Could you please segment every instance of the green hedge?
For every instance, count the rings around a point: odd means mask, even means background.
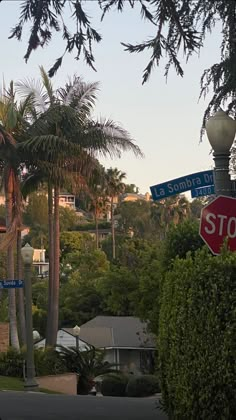
[[[38,376],[51,375],[55,374],[64,373],[66,369],[59,355],[55,350],[51,349],[35,349],[34,354],[36,375]],[[26,367],[25,359],[26,359],[25,349],[20,353],[15,350],[10,348],[7,353],[0,353],[0,375],[5,376],[23,378],[24,366]]]
[[[103,378],[101,385],[101,391],[102,395],[107,396],[125,396],[126,392],[126,387],[128,383],[129,379],[129,376],[123,374],[116,373],[112,374],[109,374]]]
[[[4,376],[13,377],[23,378],[24,366],[24,357],[22,354],[11,348],[5,353],[0,353],[0,376]]]
[[[181,420],[232,420],[236,418],[236,365],[235,361],[236,351],[236,254],[224,252],[219,257],[214,257],[206,250],[196,251],[195,256],[188,256],[186,260],[176,260],[171,271],[167,274],[163,285],[160,318],[159,350],[163,403],[170,419]]]
[[[160,392],[159,383],[159,381],[157,377],[153,375],[141,375],[143,376],[131,377],[129,381],[126,388],[126,395],[129,397],[144,397],[153,395],[159,392]]]
[[[38,376],[53,375],[60,374],[66,372],[66,367],[63,362],[63,361],[60,356],[59,353],[52,348],[48,348],[44,349],[35,349],[34,353],[35,363],[35,367],[36,375]]]

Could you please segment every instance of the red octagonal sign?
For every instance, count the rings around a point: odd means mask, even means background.
[[[230,250],[235,251],[236,249],[236,199],[234,198],[223,196],[219,196],[205,207],[202,210],[201,214],[200,231],[200,235],[207,245],[214,254],[219,254],[222,245],[225,238],[228,237],[228,246]]]

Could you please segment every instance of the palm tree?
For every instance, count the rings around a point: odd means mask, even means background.
[[[8,279],[14,279],[14,250],[18,235],[18,242],[20,245],[19,238],[22,223],[21,219],[22,205],[20,186],[21,158],[17,149],[17,142],[21,137],[27,126],[27,115],[30,102],[29,95],[18,107],[15,98],[15,94],[12,81],[11,81],[9,90],[4,89],[0,99],[0,173],[5,194],[6,212],[6,221],[7,233],[0,244],[0,249],[7,248],[7,275]],[[16,305],[16,295],[14,289],[9,289],[9,309],[10,331],[11,344],[15,349],[19,350],[19,342],[17,326]],[[25,342],[25,322],[23,289],[19,293],[19,312],[21,331],[21,339],[23,345]],[[18,275],[21,275],[21,268],[19,260],[20,256],[18,254]],[[19,246],[17,248],[19,253]]]
[[[88,193],[90,201],[89,206],[90,211],[93,213],[95,222],[96,238],[96,248],[99,249],[99,228],[98,221],[104,214],[106,210],[108,203],[105,186],[106,178],[105,168],[97,162],[95,162],[95,166],[90,175],[88,182]]]
[[[106,172],[107,193],[110,198],[111,219],[112,233],[112,251],[113,259],[117,258],[116,257],[115,235],[114,214],[114,198],[118,196],[120,194],[125,191],[125,185],[123,181],[126,177],[125,173],[120,171],[116,168],[109,168]]]
[[[98,87],[98,83],[85,84],[80,77],[75,77],[66,84],[65,88],[54,91],[45,71],[41,67],[42,85],[39,90],[35,89],[38,84],[25,82],[18,84],[18,88],[25,97],[29,95],[33,97],[36,117],[35,121],[31,126],[28,133],[29,139],[23,145],[24,149],[31,153],[31,160],[38,172],[47,179],[49,187],[49,200],[51,200],[52,185],[54,189],[54,222],[52,234],[52,226],[49,225],[51,250],[49,254],[51,269],[49,284],[49,299],[48,322],[50,326],[47,330],[47,344],[55,345],[58,326],[59,267],[59,221],[58,200],[60,188],[63,184],[71,187],[74,177],[80,181],[85,172],[89,176],[88,171],[95,156],[100,154],[120,157],[122,151],[131,150],[137,155],[142,155],[139,147],[135,145],[128,132],[110,120],[103,120],[95,121],[91,116],[95,103]],[[49,203],[50,212],[53,206]],[[53,239],[53,251],[52,247],[52,237]]]
[[[93,347],[87,350],[81,351],[75,347],[71,347],[69,348],[61,346],[58,346],[59,353],[63,361],[66,368],[69,372],[76,372],[79,376],[78,388],[77,389],[78,394],[88,394],[92,387],[93,387],[94,379],[99,376],[114,372],[117,365],[104,361],[104,351],[97,349]]]

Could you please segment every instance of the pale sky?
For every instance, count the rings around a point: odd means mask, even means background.
[[[101,163],[107,167],[115,167],[127,173],[127,182],[136,184],[142,193],[148,192],[150,186],[199,171],[212,169],[213,162],[207,137],[199,145],[199,136],[203,112],[207,104],[207,100],[198,102],[200,87],[200,78],[203,70],[218,61],[219,51],[219,38],[217,34],[209,36],[201,53],[200,57],[194,56],[185,67],[185,75],[182,79],[172,70],[166,83],[163,73],[163,66],[154,70],[149,82],[142,86],[142,72],[147,63],[148,54],[131,55],[123,50],[119,42],[141,42],[149,36],[153,35],[154,27],[140,19],[138,11],[132,11],[127,7],[126,12],[121,14],[116,12],[109,13],[103,22],[99,21],[99,11],[96,0],[88,2],[87,8],[96,28],[103,34],[103,40],[95,49],[95,54],[97,73],[90,70],[82,61],[78,62],[73,58],[75,54],[67,55],[63,62],[63,66],[53,78],[54,86],[63,86],[68,77],[75,73],[83,77],[85,81],[99,81],[101,90],[95,113],[110,118],[122,124],[124,128],[128,130],[145,155],[144,159],[137,159],[130,153],[125,153],[120,160],[101,159]],[[8,40],[10,29],[17,21],[20,1],[14,0],[7,0],[0,4],[1,73],[7,83],[12,79],[16,81],[28,77],[37,79],[39,75],[38,66],[42,65],[48,70],[54,62],[62,53],[64,46],[60,38],[57,34],[48,48],[35,50],[26,65],[23,59],[27,45],[26,38],[20,43],[15,40]]]

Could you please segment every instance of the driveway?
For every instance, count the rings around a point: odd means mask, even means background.
[[[108,397],[80,396],[74,396],[54,395],[35,393],[13,392],[0,392],[0,420],[95,420],[167,420],[167,418],[157,407],[157,400],[153,398],[138,399],[134,398]]]

